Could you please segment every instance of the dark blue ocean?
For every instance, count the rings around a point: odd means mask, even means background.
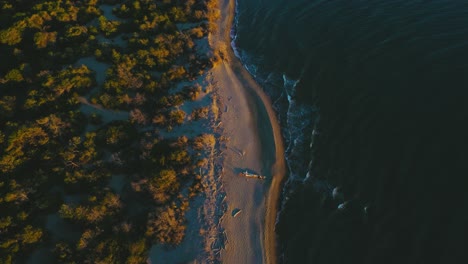
[[[285,184],[277,227],[282,263],[468,263],[466,248],[468,242],[468,1],[364,0],[238,0],[236,25],[232,44],[245,66],[271,97],[280,119],[286,144],[286,155],[289,167],[289,177]]]

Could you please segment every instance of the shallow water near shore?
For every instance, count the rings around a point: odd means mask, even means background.
[[[467,185],[464,149],[468,147],[465,137],[468,112],[466,101],[468,97],[468,3],[461,1],[371,1],[321,1],[299,0],[288,1],[238,0],[236,26],[232,33],[235,52],[246,68],[271,97],[279,116],[285,141],[289,173],[289,178],[282,197],[283,207],[278,226],[283,262],[302,264],[304,260],[316,263],[341,263],[344,259],[357,263],[403,263],[437,260],[444,262],[456,259],[467,230],[459,224],[468,219],[464,213],[453,213],[457,207],[466,209],[467,198],[461,188]],[[440,227],[454,222],[448,227]]]

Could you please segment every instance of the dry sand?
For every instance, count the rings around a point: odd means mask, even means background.
[[[226,263],[277,263],[275,225],[281,184],[286,171],[285,167],[283,143],[278,121],[272,107],[269,99],[235,56],[231,49],[224,49],[230,45],[230,32],[234,17],[235,9],[235,0],[219,0],[221,12],[221,17],[218,23],[218,32],[209,36],[210,45],[224,50],[224,60],[212,69],[213,79],[217,85],[220,98],[224,105],[222,119],[225,135],[229,140],[226,144],[227,149],[224,159],[224,176],[222,180],[226,195],[227,211],[221,222],[227,237],[226,249],[221,251],[221,262]],[[265,181],[240,177],[238,173],[244,169],[248,169],[268,177]],[[242,211],[234,217],[238,209]]]

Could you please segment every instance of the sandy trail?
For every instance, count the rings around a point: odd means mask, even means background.
[[[227,237],[226,249],[221,252],[222,263],[277,263],[275,225],[281,184],[286,172],[283,143],[278,121],[272,108],[270,100],[234,55],[232,49],[228,48],[224,54],[225,60],[221,62],[212,69],[213,79],[217,84],[219,97],[224,104],[222,118],[225,134],[229,138],[224,162],[225,174],[222,181],[226,192],[227,211],[220,225],[225,229]],[[230,46],[230,32],[234,17],[235,7],[235,0],[219,0],[219,6],[221,10],[221,18],[218,23],[218,33],[210,35],[209,39],[212,46],[221,48]],[[244,169],[249,169],[266,176],[267,180],[249,179],[238,176],[239,172]],[[242,210],[235,218],[231,212],[238,209]]]

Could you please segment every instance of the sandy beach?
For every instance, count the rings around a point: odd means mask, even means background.
[[[203,170],[204,178],[203,182],[204,194],[193,202],[186,216],[188,223],[186,237],[178,247],[166,248],[162,245],[152,245],[147,263],[215,263],[219,260],[223,263],[276,263],[276,241],[275,226],[281,183],[286,171],[282,138],[278,121],[269,99],[236,57],[230,46],[231,38],[230,34],[235,16],[235,0],[218,0],[220,16],[216,24],[217,30],[209,34],[208,40],[202,39],[197,44],[202,55],[210,50],[222,51],[222,60],[218,61],[215,66],[194,82],[206,88],[201,98],[191,103],[186,103],[180,108],[190,114],[196,107],[210,106],[214,118],[211,124],[202,125],[198,122],[187,122],[169,132],[160,131],[161,136],[167,138],[188,135],[192,138],[203,133],[215,133],[218,139],[226,139],[212,149],[206,166]],[[82,97],[81,100],[83,112],[97,112],[103,115],[105,122],[128,119],[128,113],[108,110],[89,102],[89,97]],[[105,71],[109,66],[89,57],[77,62],[93,69],[98,74],[98,82],[101,86],[105,79]],[[264,180],[239,176],[240,172],[245,171],[265,176]],[[112,18],[109,14],[111,7],[104,6],[107,15]]]
[[[209,36],[209,40],[212,47],[223,49],[224,59],[212,69],[213,80],[218,89],[218,94],[223,105],[222,121],[225,135],[228,139],[224,156],[224,175],[222,181],[226,195],[227,211],[221,221],[221,226],[224,230],[227,238],[225,249],[221,251],[221,262],[226,263],[277,263],[275,225],[281,184],[286,172],[284,156],[283,142],[278,121],[272,108],[270,100],[235,56],[230,46],[230,33],[235,13],[235,0],[219,0],[219,7],[221,11],[221,17],[218,22],[218,32]],[[250,179],[239,176],[239,172],[246,170],[266,176],[266,180]]]

